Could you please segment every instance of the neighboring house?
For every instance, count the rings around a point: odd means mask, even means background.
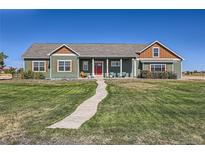
[[[181,78],[182,66],[182,62],[183,58],[164,45],[158,41],[154,41],[153,43],[147,45],[145,44],[43,44],[35,43],[23,54],[24,66],[25,71],[31,70],[35,72],[43,72],[48,79],[57,79],[72,78],[76,78],[80,77],[81,70],[91,76],[99,76],[108,77],[112,76],[121,77],[139,77],[141,69],[142,70],[175,72],[177,74],[177,78]]]

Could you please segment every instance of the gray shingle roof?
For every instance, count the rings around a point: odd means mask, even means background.
[[[81,57],[136,57],[136,51],[140,51],[148,45],[145,44],[66,44],[66,45],[74,50],[81,55],[79,56]],[[46,58],[50,57],[47,55],[54,50],[64,44],[45,44],[35,43],[29,48],[27,50],[22,56],[24,58]]]

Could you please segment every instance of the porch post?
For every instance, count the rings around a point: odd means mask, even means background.
[[[134,59],[134,77],[136,77],[136,59]]]
[[[120,60],[120,77],[122,77],[122,57]]]
[[[106,72],[108,78],[109,76],[109,62],[107,57],[106,62]]]
[[[79,79],[80,74],[80,70],[79,72],[80,69],[79,66],[80,68],[80,61],[78,56],[77,63],[77,76]]]
[[[132,58],[132,77],[134,77],[134,58]]]
[[[92,75],[94,78],[94,58],[92,58]]]

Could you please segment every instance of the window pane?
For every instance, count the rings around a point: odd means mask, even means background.
[[[120,61],[116,61],[116,66],[120,66]]]
[[[158,57],[158,52],[154,52],[154,56],[157,57]]]
[[[64,71],[64,61],[59,61],[58,66],[59,64],[59,71]]]
[[[155,71],[161,71],[161,65],[155,65]]]
[[[158,52],[158,48],[154,48],[154,52]]]
[[[65,61],[65,71],[70,71],[70,61]]]
[[[64,67],[64,61],[59,61],[59,67]]]
[[[157,48],[153,48],[153,53],[154,57],[158,57],[159,55],[159,49]]]
[[[84,65],[84,70],[88,70],[88,66],[86,65]]]
[[[40,71],[45,71],[44,68],[45,67],[40,67]]]
[[[88,69],[88,61],[83,61],[83,70],[87,71]]]
[[[66,66],[68,67],[65,67],[65,71],[70,71],[70,66]]]
[[[35,67],[34,65],[33,71],[38,71],[38,67]]]
[[[37,62],[32,63],[34,64],[34,67],[38,67],[38,64],[40,63]]]
[[[120,65],[120,61],[111,61],[111,66],[114,67],[119,67]]]
[[[40,67],[44,67],[44,62],[40,62]]]
[[[59,67],[59,71],[64,71],[64,67]]]

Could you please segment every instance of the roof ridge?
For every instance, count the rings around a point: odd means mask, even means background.
[[[36,43],[38,42],[32,44],[54,44],[55,45],[60,44],[58,45],[63,44],[70,44],[83,45],[87,44],[88,45],[93,45],[91,44],[95,45],[99,44],[100,45],[146,45],[148,44],[143,44],[139,43],[141,44],[133,43]]]

